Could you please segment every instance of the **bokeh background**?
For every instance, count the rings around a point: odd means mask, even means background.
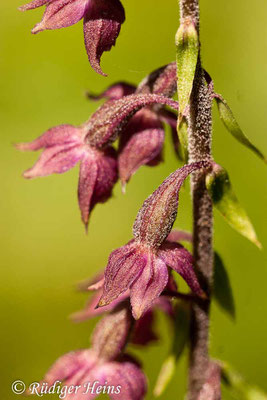
[[[88,237],[84,233],[80,219],[76,196],[78,167],[63,175],[27,181],[21,177],[22,171],[32,165],[38,155],[31,153],[20,153],[14,149],[13,144],[20,141],[30,141],[50,127],[62,123],[79,124],[86,120],[99,104],[91,104],[84,96],[87,89],[98,92],[117,80],[125,80],[136,83],[154,69],[175,59],[174,37],[179,21],[177,0],[122,0],[128,16],[116,45],[110,54],[104,54],[102,67],[110,75],[106,79],[93,72],[88,63],[84,48],[81,23],[67,29],[32,36],[29,29],[41,19],[42,9],[21,14],[16,8],[21,4],[19,0],[0,0],[0,59],[1,167],[1,222],[0,243],[1,271],[0,334],[1,354],[0,391],[2,400],[16,399],[9,386],[16,379],[22,379],[28,384],[41,378],[47,369],[58,356],[70,350],[86,347],[95,321],[75,325],[67,318],[70,313],[83,307],[88,296],[76,292],[75,284],[85,278],[92,276],[105,265],[111,250],[125,243],[131,236],[131,226],[142,201],[178,166],[170,144],[168,131],[165,149],[165,163],[155,168],[144,167],[134,176],[127,189],[126,195],[122,195],[118,184],[110,201],[103,205],[98,205],[92,215]],[[267,123],[266,101],[267,85],[267,8],[265,0],[240,0],[217,2],[201,0],[201,34],[204,65],[214,79],[216,90],[225,96],[247,135],[266,153],[267,147],[266,127]],[[223,258],[231,279],[237,310],[236,322],[231,321],[215,304],[212,308],[211,321],[211,354],[232,363],[248,380],[267,390],[267,342],[266,250],[261,251],[231,229],[219,215],[215,212],[215,246]],[[266,209],[267,199],[266,166],[250,152],[238,144],[224,129],[214,108],[214,134],[213,147],[215,159],[228,170],[239,199],[247,209],[265,249],[267,228]],[[159,316],[157,329],[163,334],[163,341],[144,351],[134,350],[142,359],[149,378],[149,392],[146,399],[153,399],[152,391],[161,363],[168,351],[171,335],[163,317]],[[177,368],[175,378],[162,398],[169,400],[183,398],[186,385],[186,357],[183,357]],[[186,229],[191,228],[191,208],[188,188],[182,193],[178,217],[175,226]],[[224,393],[224,400],[232,399]]]

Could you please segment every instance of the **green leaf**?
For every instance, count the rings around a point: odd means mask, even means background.
[[[180,143],[180,145],[178,149],[179,153],[179,158],[186,163],[188,163],[188,126],[187,122],[185,118],[183,118],[178,129],[178,135]]]
[[[231,393],[233,396],[239,400],[267,400],[267,394],[257,387],[246,382],[244,378],[235,370],[229,364],[224,362],[222,365],[222,382],[225,386]]]
[[[184,23],[180,25],[176,35],[176,52],[177,64],[178,86],[179,115],[179,121],[181,121],[183,115],[186,107],[189,102],[193,84],[198,57],[199,49],[199,45],[198,34],[196,30],[195,26],[191,19],[187,19]]]
[[[163,363],[160,371],[158,377],[154,390],[154,396],[159,397],[165,391],[173,376],[176,368],[176,365],[187,343],[189,337],[190,321],[190,305],[182,301],[176,305],[174,321],[174,330],[173,341],[170,353],[166,359]]]
[[[242,144],[251,150],[260,158],[267,164],[267,161],[263,153],[255,147],[241,129],[234,116],[230,108],[226,102],[221,95],[215,94],[215,98],[219,111],[220,117],[226,128],[236,140],[237,140]]]
[[[235,305],[231,286],[228,274],[223,262],[219,254],[216,251],[214,254],[214,281],[213,294],[214,298],[220,307],[228,314],[235,320]]]
[[[229,178],[228,173],[221,167],[217,164],[214,163],[212,172],[206,175],[206,186],[209,192],[212,199],[214,205],[225,218],[228,223],[238,232],[244,236],[261,249],[261,245],[257,238],[255,231],[244,209],[240,204],[232,188]]]
[[[153,392],[155,397],[157,397],[161,396],[171,381],[175,371],[176,365],[176,358],[174,354],[170,354],[163,363],[156,382],[155,387]]]

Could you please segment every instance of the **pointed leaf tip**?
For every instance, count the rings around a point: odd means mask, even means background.
[[[267,160],[263,153],[255,146],[251,142],[248,137],[244,134],[236,120],[232,111],[225,100],[222,96],[218,94],[214,94],[215,99],[218,107],[220,117],[227,130],[228,130],[235,139],[255,153],[255,154],[267,164]]]
[[[244,209],[240,204],[233,190],[227,171],[217,164],[213,162],[212,171],[206,175],[206,186],[212,199],[213,203],[218,210],[224,217],[231,227],[241,234],[261,249],[261,245],[257,238],[254,228]]]

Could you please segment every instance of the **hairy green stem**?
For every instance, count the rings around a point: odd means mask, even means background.
[[[203,288],[209,293],[211,289],[213,272],[213,247],[212,243],[213,233],[213,219],[212,202],[205,186],[205,173],[200,171],[192,173],[191,182],[191,188],[193,203],[193,217],[194,221],[193,240],[193,252],[195,260],[195,268]],[[193,162],[211,159],[211,143],[212,125],[211,106],[212,102],[211,95],[206,84],[204,74],[199,56],[190,102],[188,122],[189,126],[188,133],[188,142],[189,162]],[[210,301],[199,303],[192,303],[192,318],[191,323],[190,346],[189,377],[188,400],[197,400],[202,386],[205,381],[209,360],[209,317]],[[180,9],[181,23],[188,17],[193,21],[199,34],[199,0],[180,0]]]

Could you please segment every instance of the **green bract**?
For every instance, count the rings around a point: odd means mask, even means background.
[[[241,129],[234,116],[233,113],[227,103],[221,95],[216,94],[214,97],[216,101],[221,119],[227,129],[235,139],[245,146],[251,150],[260,158],[267,164],[267,161],[265,157],[262,152],[255,147]]]
[[[186,107],[189,102],[193,84],[197,62],[199,50],[199,44],[198,35],[194,23],[188,18],[184,23],[180,25],[176,35],[176,49],[177,65],[178,87],[179,115],[179,124],[181,121]]]
[[[214,277],[213,294],[214,298],[220,307],[229,315],[235,320],[235,305],[232,290],[231,284],[229,278],[228,273],[220,256],[216,251],[214,254]]]
[[[221,167],[217,164],[213,162],[213,167],[212,171],[206,177],[206,185],[215,206],[225,218],[230,225],[237,231],[248,239],[261,249],[261,245],[257,238],[255,231],[244,209],[240,204],[232,188],[229,178],[228,173]]]

